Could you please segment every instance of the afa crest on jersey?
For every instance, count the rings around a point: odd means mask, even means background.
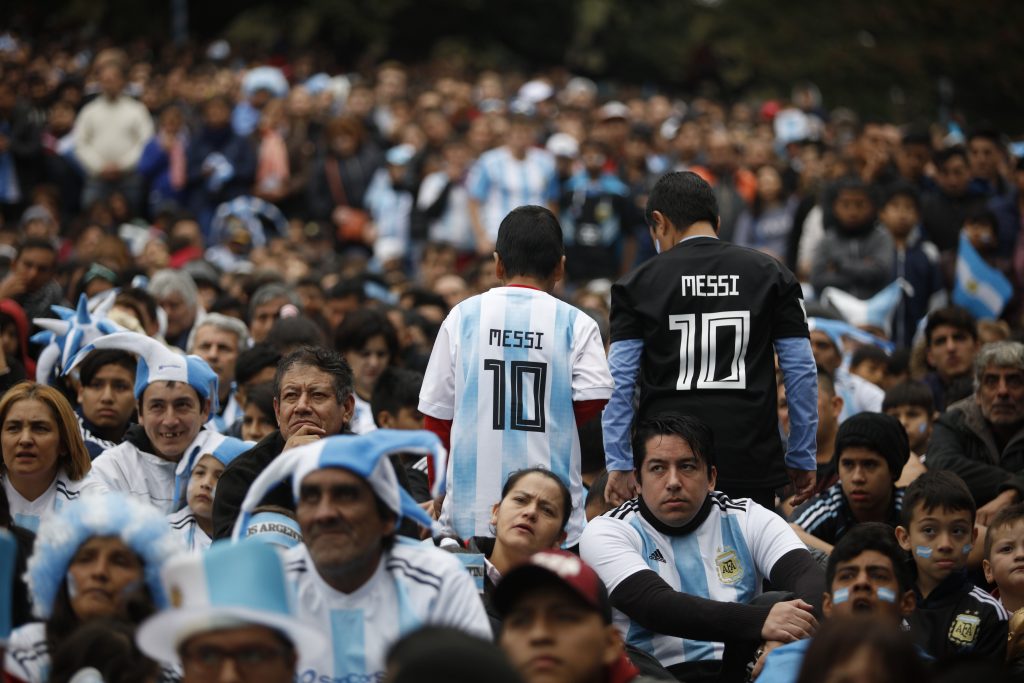
[[[980,631],[981,620],[979,614],[972,612],[966,612],[956,616],[950,627],[948,635],[949,641],[959,646],[971,646],[977,641]]]
[[[717,575],[720,582],[727,585],[737,584],[744,577],[744,569],[734,548],[726,547],[717,555],[715,559]]]

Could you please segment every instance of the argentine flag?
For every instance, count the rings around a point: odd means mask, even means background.
[[[953,291],[953,303],[965,308],[978,319],[995,319],[1000,315],[1013,292],[1012,284],[1002,273],[988,264],[976,251],[965,234],[961,233],[957,257],[955,285]]]
[[[826,287],[822,292],[820,299],[821,303],[834,307],[846,321],[856,326],[870,326],[883,330],[887,335],[891,335],[891,330],[893,314],[905,295],[913,296],[913,287],[904,278],[898,278],[869,299],[863,300],[835,287]]]

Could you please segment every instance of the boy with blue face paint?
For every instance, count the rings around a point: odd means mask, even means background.
[[[826,570],[827,592],[823,596],[822,611],[826,618],[860,615],[875,618],[884,626],[898,625],[913,612],[915,605],[912,571],[889,526],[882,523],[867,522],[854,526],[836,544],[829,558]],[[796,681],[806,652],[811,640],[805,639],[770,650],[764,661],[763,669],[757,679],[757,683],[789,683]],[[930,658],[923,652],[919,652],[926,659]]]
[[[976,656],[1004,659],[1006,646],[1008,613],[996,598],[974,585],[968,577],[966,564],[977,535],[974,525],[977,506],[966,485],[957,475],[947,471],[931,471],[922,475],[907,488],[902,511],[902,523],[896,530],[896,536],[902,548],[910,553],[917,570],[915,589],[917,608],[908,620],[914,641],[937,659],[969,653]]]

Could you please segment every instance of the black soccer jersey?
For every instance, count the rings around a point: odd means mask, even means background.
[[[708,237],[690,238],[634,270],[611,289],[611,341],[642,340],[643,348],[639,378],[640,392],[637,419],[667,413],[692,415],[709,424],[714,431],[720,486],[780,486],[787,481],[778,424],[773,342],[780,338],[809,336],[800,285],[787,267],[766,254]]]

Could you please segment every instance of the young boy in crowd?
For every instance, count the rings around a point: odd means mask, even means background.
[[[422,385],[423,377],[421,373],[407,369],[390,367],[383,371],[375,388],[371,402],[371,410],[376,426],[382,429],[417,430],[424,428],[424,417],[418,408],[419,393]],[[431,499],[427,467],[427,457],[402,455],[398,458],[407,478],[409,491],[417,502],[424,502]]]
[[[167,516],[169,522],[176,533],[182,538],[185,548],[190,552],[203,552],[211,545],[213,529],[212,511],[216,485],[227,465],[236,457],[250,448],[252,444],[233,439],[224,439],[213,451],[199,456],[188,475],[185,507]]]
[[[991,583],[995,583],[997,587],[994,592],[1008,613],[1013,613],[1024,607],[1024,504],[1014,504],[999,511],[988,526],[982,565],[986,580]]]
[[[934,422],[938,415],[934,408],[934,398],[928,386],[922,382],[910,380],[893,386],[885,394],[882,407],[883,412],[898,419],[906,431],[912,454],[912,461],[915,454],[923,464],[933,430]]]
[[[871,344],[862,344],[852,353],[850,364],[850,372],[863,378],[876,386],[881,387],[884,381],[889,358],[885,351],[878,347]]]
[[[999,600],[973,584],[968,577],[966,564],[977,535],[975,528],[976,503],[966,485],[958,476],[948,471],[930,471],[923,474],[908,487],[903,501],[902,522],[896,530],[896,537],[903,550],[910,552],[917,569],[916,589],[917,609],[908,619],[911,634],[917,644],[938,660],[957,655],[969,654],[982,658],[1003,659],[1006,651],[1008,613]]]
[[[804,542],[827,553],[831,552],[835,543],[857,524],[864,522],[880,522],[895,527],[899,524],[903,491],[894,486],[909,456],[908,440],[902,426],[895,418],[883,414],[864,412],[851,417],[840,425],[836,438],[834,456],[840,481],[798,507],[791,517],[793,528]]]

